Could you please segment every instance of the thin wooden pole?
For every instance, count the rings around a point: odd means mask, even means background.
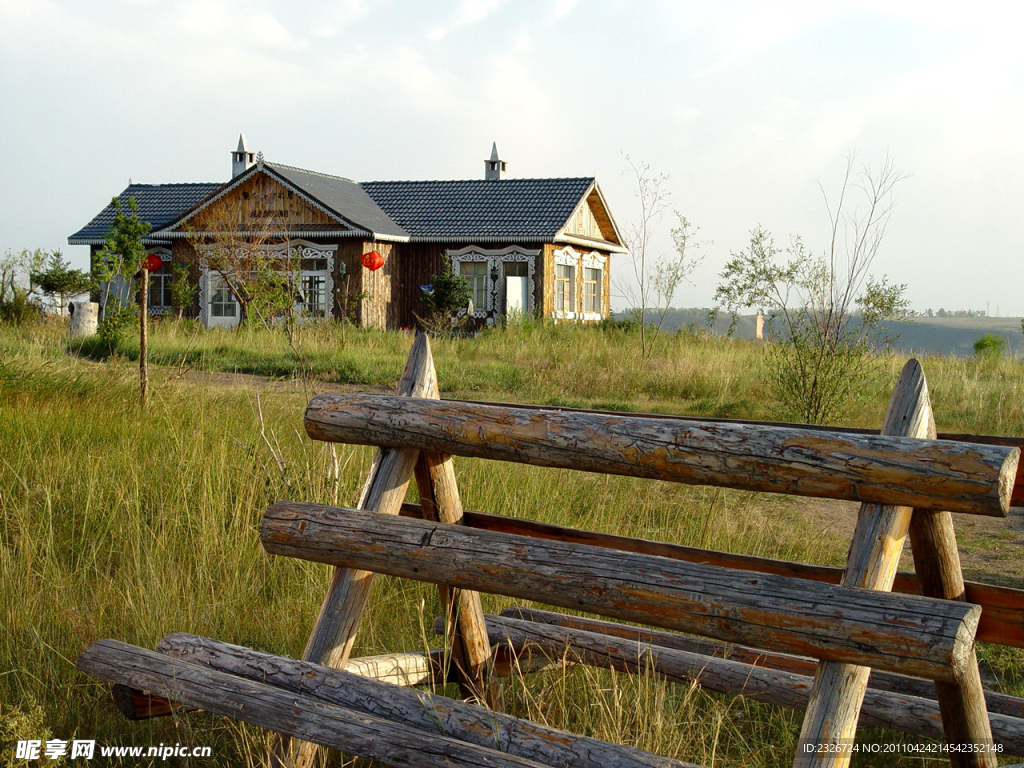
[[[337,567],[303,655],[303,659],[338,669],[344,668],[350,654],[358,626],[371,590],[374,574],[368,571]],[[397,515],[407,492],[419,454],[419,450],[380,448],[375,459],[359,505],[360,510],[392,515]],[[437,380],[427,335],[420,334],[414,342],[397,388],[397,395],[404,397],[437,397]],[[272,765],[284,765],[293,768],[308,768],[313,762],[317,749],[311,742],[280,743],[271,759]]]
[[[850,763],[860,710],[870,673],[870,668],[846,663],[822,662],[819,666],[798,742],[794,768],[844,768]],[[842,582],[844,586],[883,591],[891,590],[913,512],[910,507],[863,504],[860,511],[848,554]],[[931,408],[924,374],[919,363],[912,359],[904,366],[894,392],[881,430],[883,435],[925,438],[933,433]]]
[[[488,668],[492,654],[478,592],[439,585],[446,611],[446,636],[452,649],[455,671],[464,697],[494,706],[494,691],[487,678]],[[416,466],[416,479],[419,490],[424,518],[444,523],[460,525],[464,523],[463,508],[456,481],[452,457],[430,452],[422,452]]]
[[[992,750],[993,736],[976,655],[972,649],[962,677],[950,682],[936,682],[935,686],[947,742],[956,749],[949,752],[952,768],[995,768],[998,764],[997,754]],[[965,600],[965,589],[951,513],[915,510],[910,525],[910,536],[916,571],[920,580],[922,593],[929,596],[952,600]]]

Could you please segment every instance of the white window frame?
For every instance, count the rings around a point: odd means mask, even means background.
[[[601,321],[605,316],[604,293],[603,289],[605,272],[607,267],[607,257],[599,253],[590,252],[582,255],[582,270],[593,269],[598,270],[598,277],[596,289],[596,295],[598,308],[598,312],[589,312],[581,302],[581,309],[580,318],[589,321]],[[581,273],[585,278],[586,272]]]
[[[527,313],[532,315],[535,311],[536,280],[535,275],[537,258],[540,254],[540,250],[525,249],[519,246],[512,246],[500,249],[487,249],[476,246],[468,246],[460,249],[448,251],[448,257],[451,261],[453,272],[461,275],[461,264],[467,262],[483,262],[487,264],[485,283],[485,300],[482,306],[474,303],[474,317],[485,318],[492,314],[496,318],[502,315],[501,309],[505,306],[505,283],[503,276],[502,264],[506,262],[521,262],[527,264],[529,284]],[[490,284],[490,273],[495,266],[498,270],[499,278],[496,288]],[[492,307],[492,299],[497,304]]]
[[[488,283],[490,279],[489,272],[490,265],[484,261],[461,260],[453,268],[454,272],[465,279],[469,287],[471,299],[475,308],[485,307],[488,300]],[[466,268],[471,265],[483,267],[483,271],[478,274],[467,273]]]
[[[558,319],[575,319],[578,315],[577,310],[578,292],[577,288],[580,259],[580,253],[570,246],[566,246],[554,252],[553,283],[552,287],[553,307],[553,318]],[[560,280],[565,280],[556,276],[559,266],[572,268],[572,276],[568,281],[569,293],[568,302],[571,309],[560,309],[554,306],[554,301],[557,296],[557,287]]]

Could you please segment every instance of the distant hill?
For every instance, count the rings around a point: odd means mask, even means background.
[[[1024,356],[1024,335],[1021,331],[1021,317],[920,317],[910,321],[886,323],[884,327],[892,335],[898,337],[893,348],[906,353],[927,353],[945,355],[972,356],[974,342],[988,332],[1007,339],[1007,348],[1010,353]],[[665,317],[664,330],[672,334],[684,327],[707,328],[710,309],[706,308],[670,309]],[[741,338],[755,338],[755,315],[745,315],[738,318],[735,335]],[[714,324],[714,333],[723,335],[728,332],[731,318],[722,312]],[[657,315],[652,313],[649,322],[657,323]],[[619,313],[616,317],[623,317],[626,313]]]

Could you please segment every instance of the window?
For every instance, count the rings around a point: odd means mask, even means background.
[[[487,262],[459,262],[459,272],[467,281],[473,303],[476,308],[482,308],[486,306],[487,277],[488,267]]]
[[[504,275],[506,277],[528,277],[529,271],[527,262],[514,262],[506,261],[502,263]]]
[[[302,306],[305,314],[312,316],[324,316],[326,308],[326,280],[323,274],[302,274]]]
[[[558,312],[575,312],[575,266],[555,264],[554,309]]]
[[[583,312],[588,313],[602,313],[602,269],[584,267],[583,272],[583,286],[582,290],[583,308]]]
[[[210,303],[210,313],[212,317],[236,317],[238,313],[235,299],[221,275],[211,274],[210,279],[211,296]]]
[[[160,269],[150,273],[149,279],[148,307],[151,314],[162,314],[172,308],[173,302],[171,287],[173,276],[171,270],[171,265],[169,261],[163,261]]]

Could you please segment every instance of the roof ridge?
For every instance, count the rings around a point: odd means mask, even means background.
[[[312,170],[277,162],[265,161],[264,165],[273,168],[281,168],[291,170],[298,171],[312,175],[338,180],[356,183],[353,179],[332,174]]]
[[[510,182],[543,181],[595,181],[597,176],[567,176],[565,177],[541,177],[519,178],[509,178],[497,180],[479,179],[445,179],[423,180],[406,179],[362,181],[358,184],[383,184],[393,183],[416,184],[457,183],[469,183],[492,184],[496,182],[506,183]]]
[[[160,183],[143,183],[133,182],[125,188],[138,187],[160,187],[183,186],[221,186],[224,182],[182,182]]]

